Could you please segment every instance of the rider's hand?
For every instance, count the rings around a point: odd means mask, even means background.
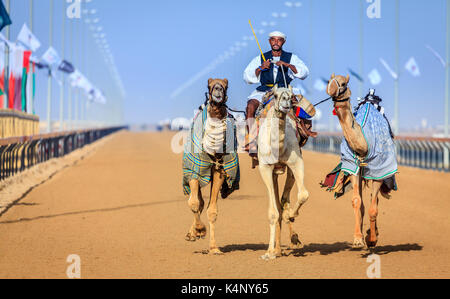
[[[270,69],[271,62],[270,60],[266,60],[261,66],[262,69]]]
[[[284,66],[284,67],[289,68],[290,66],[291,65],[283,61],[279,61],[275,64],[279,67]]]

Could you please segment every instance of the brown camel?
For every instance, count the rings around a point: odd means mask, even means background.
[[[207,209],[207,214],[209,222],[210,236],[209,253],[216,255],[222,254],[216,242],[215,233],[215,226],[218,214],[217,202],[221,191],[224,198],[239,188],[239,163],[234,140],[227,140],[231,136],[229,131],[234,131],[234,120],[229,114],[226,106],[227,96],[228,80],[210,79],[208,83],[209,95],[205,110],[199,114],[194,121],[191,133],[196,137],[189,140],[200,140],[196,146],[194,141],[186,145],[183,161],[184,176],[183,181],[186,195],[190,195],[188,204],[194,215],[194,221],[185,239],[192,242],[206,237],[206,227],[201,220],[201,215],[204,209],[205,203],[202,196],[201,188],[211,182],[210,200]],[[230,141],[232,145],[230,149]]]
[[[387,196],[380,190],[385,180],[367,179],[362,173],[366,165],[366,158],[370,152],[368,143],[361,126],[356,120],[350,104],[351,91],[348,86],[351,77],[336,76],[333,74],[330,80],[327,88],[327,92],[333,99],[335,111],[349,147],[354,153],[359,162],[357,174],[351,173],[351,182],[353,186],[353,191],[352,202],[355,214],[355,226],[353,248],[358,249],[364,248],[363,233],[363,220],[365,209],[362,198],[363,180],[368,187],[370,181],[372,187],[371,202],[369,210],[370,224],[370,228],[365,239],[366,243],[369,248],[375,247],[378,241],[378,233],[377,222],[379,198],[380,192],[382,196]]]

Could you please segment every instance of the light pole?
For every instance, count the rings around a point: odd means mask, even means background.
[[[396,64],[395,68],[396,68],[397,77],[394,82],[394,114],[395,124],[394,131],[395,135],[398,135],[400,130],[399,117],[399,79],[400,75],[399,70],[400,72],[399,51],[399,0],[396,0],[396,33],[395,32],[396,38],[396,51],[396,55],[395,53],[396,59]]]
[[[69,82],[68,89],[68,110],[67,121],[69,128],[69,130],[72,130],[72,94],[73,90],[70,83]],[[73,61],[74,56],[73,53],[74,53],[73,48],[73,20],[70,20],[70,27],[69,32],[70,36],[69,37],[69,41],[70,55],[69,55],[71,63],[75,63]]]
[[[450,42],[449,38],[450,32],[450,0],[447,0],[447,24],[446,45],[446,82],[445,87],[446,85],[445,98],[445,116],[444,133],[445,137],[449,137],[449,108],[450,86],[449,88],[450,81]]]
[[[313,5],[314,0],[310,0],[309,3],[309,56],[309,66],[310,70],[312,69],[313,61],[314,41],[314,35],[313,37],[314,30],[313,23],[314,3]],[[314,81],[310,80],[310,90],[313,90],[313,82]]]
[[[64,107],[65,85],[65,79],[64,72],[61,72],[61,77],[60,98],[59,117],[60,131],[64,131]],[[66,10],[65,3],[63,0],[62,7],[62,47],[61,51],[63,59],[64,59],[65,55],[65,32],[66,14]]]
[[[302,3],[300,2],[292,2],[288,1],[284,3],[286,4],[285,5],[293,10],[292,25],[292,47],[295,51],[296,49],[296,25],[295,27],[296,19],[296,12],[298,8],[302,7]]]
[[[360,0],[360,71],[359,69],[360,75],[364,77],[364,6],[365,0]],[[364,82],[360,80],[359,85],[359,96],[362,97],[364,96]]]
[[[52,90],[52,83],[51,70],[51,66],[49,66],[48,81],[47,102],[47,130],[49,133],[52,131],[51,124],[51,110]],[[50,48],[53,44],[53,0],[50,0],[49,25],[49,42]]]
[[[9,87],[8,81],[9,83],[9,47],[7,43],[5,43],[5,58],[4,56],[5,61],[4,62],[5,66],[5,70],[4,91],[4,108],[7,109],[9,105],[8,104],[9,92],[8,85]],[[5,7],[9,15],[10,14],[11,14],[10,0],[6,0],[6,7]],[[10,41],[10,26],[6,26],[6,39]]]
[[[28,90],[27,94],[29,99],[28,101],[28,105],[29,109],[27,112],[31,114],[34,114],[34,99],[33,95],[34,89],[33,84],[35,83],[30,83],[32,84],[28,84]],[[30,31],[33,32],[34,19],[33,18],[33,0],[29,0],[29,12],[30,10],[29,17],[29,21]],[[33,64],[30,60],[30,69],[32,69]],[[34,79],[35,78],[31,79],[34,80]]]
[[[331,9],[331,31],[330,29],[331,35],[331,45],[330,50],[331,48],[330,57],[330,65],[331,73],[335,73],[335,28],[336,22],[335,18],[336,14],[336,0],[332,0]],[[334,132],[334,117],[332,114],[330,117],[330,132]]]

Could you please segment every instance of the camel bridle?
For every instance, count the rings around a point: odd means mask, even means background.
[[[327,87],[327,92],[330,93],[330,85],[334,82],[336,85],[338,89],[338,95],[332,98],[335,103],[344,102],[348,101],[349,99],[338,100],[338,98],[344,94],[348,90],[348,86],[344,86],[340,84],[336,77],[329,82],[329,83]]]

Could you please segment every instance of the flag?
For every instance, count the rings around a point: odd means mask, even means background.
[[[350,68],[348,68],[349,71],[351,75],[361,82],[364,82],[364,79],[357,73]]]
[[[74,72],[75,70],[74,66],[69,62],[65,60],[63,60],[59,66],[58,69],[63,72],[70,74]]]
[[[394,72],[383,58],[380,58],[380,62],[382,63],[385,68],[390,74],[393,78],[395,80],[399,79],[398,78],[398,74]]]
[[[5,59],[5,55],[4,57],[5,51],[5,43],[1,42],[0,43],[0,108],[3,108],[4,106],[5,96],[4,98],[5,90],[5,81],[4,83],[5,75],[5,63],[4,65]]]
[[[23,44],[29,49],[33,52],[35,52],[41,47],[41,43],[40,42],[36,37],[30,30],[26,24],[24,24],[17,38],[17,40],[21,42]]]
[[[420,70],[418,65],[414,57],[411,57],[408,61],[405,66],[405,69],[411,73],[414,77],[419,77],[420,75]]]
[[[440,62],[445,69],[446,65],[446,64],[444,60],[440,54],[431,47],[431,46],[428,45],[426,46],[430,51]]]
[[[52,67],[55,65],[59,66],[60,65],[62,61],[55,49],[52,47],[50,47],[43,55],[41,60],[45,63]]]
[[[368,75],[370,81],[372,85],[379,85],[381,83],[382,79],[380,74],[377,69],[373,69]]]
[[[322,92],[322,91],[326,90],[327,85],[322,81],[324,80],[318,79],[315,81],[314,88],[317,90]]]
[[[24,51],[23,54],[23,66],[22,79],[21,100],[21,107],[23,112],[27,112],[27,85],[28,75],[30,67],[30,57],[32,52],[30,51]]]
[[[8,13],[5,8],[2,0],[0,0],[0,32],[5,27],[12,24],[12,22]]]
[[[17,110],[22,111],[22,79],[23,73],[24,49],[20,46],[14,46],[10,48],[10,61],[9,59],[10,67],[10,72],[8,84],[8,108]]]

